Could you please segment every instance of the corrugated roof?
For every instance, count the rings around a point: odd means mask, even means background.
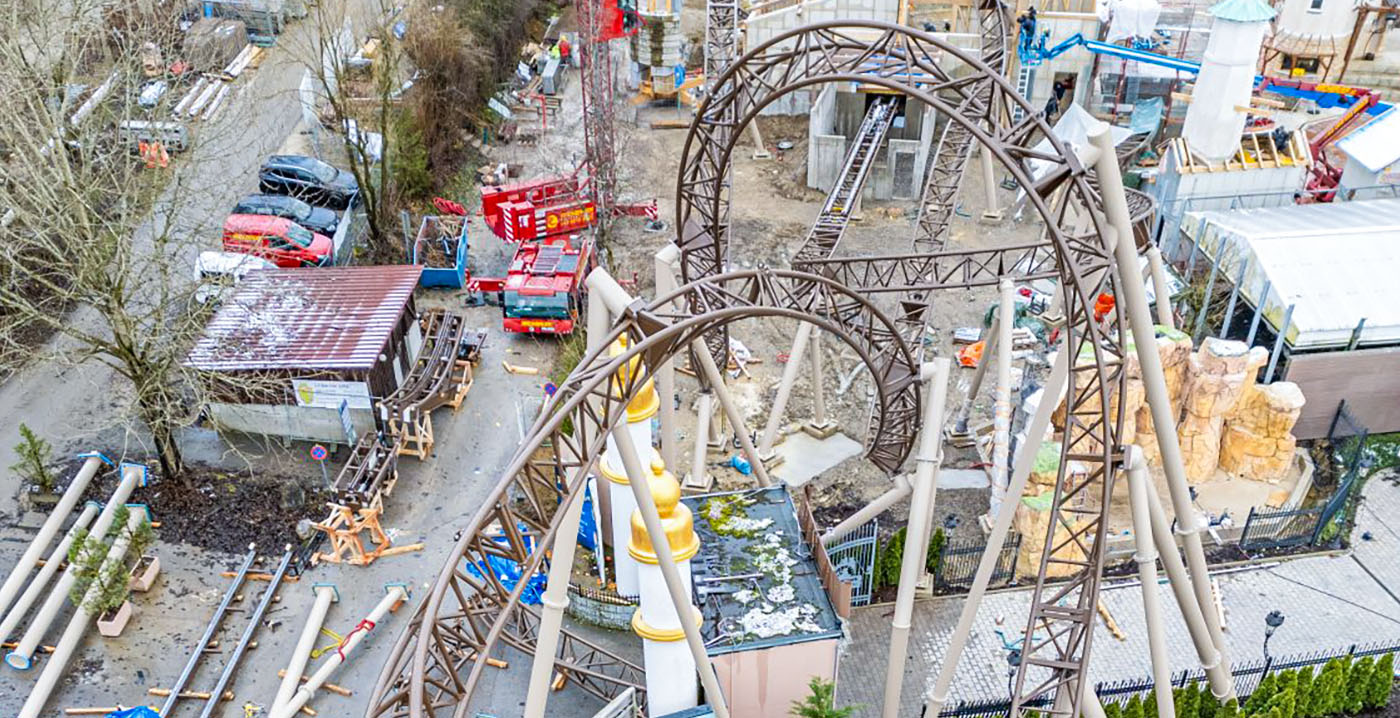
[[[1210,14],[1219,19],[1237,22],[1261,22],[1273,20],[1277,12],[1267,3],[1262,0],[1224,0],[1209,9]]]
[[[1289,305],[1296,307],[1285,337],[1295,350],[1345,346],[1359,320],[1366,319],[1360,342],[1372,344],[1400,342],[1400,237],[1400,198],[1223,211],[1189,212],[1181,228],[1214,261],[1220,257],[1220,278],[1233,283],[1242,264],[1249,263],[1239,291],[1252,306],[1259,306],[1266,282],[1271,286],[1263,302],[1263,316],[1276,331]]]
[[[1393,107],[1368,123],[1347,135],[1337,142],[1337,148],[1346,153],[1349,159],[1359,162],[1372,172],[1378,172],[1400,160],[1400,111]]]
[[[223,303],[188,356],[187,364],[197,369],[214,371],[276,369],[354,370],[372,368],[411,297],[423,268],[416,265],[333,267],[266,270],[251,273]]]

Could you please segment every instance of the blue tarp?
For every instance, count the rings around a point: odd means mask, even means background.
[[[597,541],[597,529],[594,519],[593,508],[593,500],[591,494],[591,485],[585,489],[584,505],[582,511],[577,539],[578,543],[591,551],[596,551]]]
[[[155,711],[148,707],[142,706],[113,712],[107,714],[104,718],[159,718],[159,714]]]
[[[1164,104],[1162,98],[1157,97],[1135,103],[1128,126],[1133,133],[1155,133],[1162,119]]]
[[[519,564],[507,558],[496,556],[487,556],[485,561],[487,570],[509,591],[513,591],[521,578],[521,569]],[[540,605],[546,582],[546,575],[542,572],[538,572],[527,580],[527,584],[521,594],[521,601],[527,605]],[[522,524],[517,527],[523,535],[527,550],[533,550],[535,538],[529,534],[526,526]],[[472,575],[479,578],[485,578],[480,563],[467,563],[466,570]],[[505,536],[496,536],[491,539],[504,545],[509,544]]]

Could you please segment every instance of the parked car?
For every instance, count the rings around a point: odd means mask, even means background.
[[[331,239],[322,234],[314,233],[285,218],[260,215],[232,214],[225,220],[223,236],[223,247],[225,251],[247,254],[268,259],[280,267],[320,266],[332,262],[333,246]]]
[[[277,268],[274,263],[266,259],[248,254],[217,251],[203,251],[198,255],[195,266],[195,278],[198,283],[194,296],[194,301],[201,305],[221,301],[227,292],[242,281],[252,271]]]
[[[353,175],[314,158],[300,155],[274,155],[265,162],[259,172],[260,191],[267,194],[290,195],[314,204],[338,210],[346,209],[356,201],[360,189]]]
[[[335,211],[321,207],[313,207],[305,202],[294,197],[282,195],[259,194],[246,197],[234,206],[231,214],[266,215],[290,219],[310,231],[330,236],[334,235],[339,223],[339,216]]]

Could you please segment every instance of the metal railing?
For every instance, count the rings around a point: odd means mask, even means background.
[[[987,543],[983,537],[971,540],[950,541],[944,547],[940,555],[934,575],[934,587],[941,591],[958,591],[970,588],[982,554],[986,551]],[[1007,535],[997,559],[989,585],[995,586],[1011,582],[1014,578],[1022,535],[1013,531]]]

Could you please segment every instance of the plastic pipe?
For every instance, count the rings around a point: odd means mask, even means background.
[[[315,600],[294,650],[284,676],[272,705],[274,709],[288,701],[295,692],[303,675],[311,652],[314,648],[331,603],[338,599],[338,592],[334,586],[329,584],[316,584],[313,588]]]
[[[5,656],[7,665],[19,670],[27,670],[31,667],[34,653],[68,596],[70,588],[77,580],[76,567],[71,564],[57,582],[15,649]],[[130,495],[139,481],[144,484],[145,466],[123,463],[121,481],[90,529],[90,536],[105,537],[115,520],[115,514]]]
[[[1147,493],[1150,480],[1141,448],[1130,446],[1125,449],[1134,540],[1136,545],[1135,555],[1141,586],[1158,715],[1163,716],[1176,716],[1172,692],[1171,669],[1163,627],[1157,579],[1157,564],[1158,556],[1153,537]]]
[[[342,641],[337,650],[328,657],[306,683],[299,687],[291,699],[287,703],[273,708],[269,718],[292,718],[308,703],[315,693],[329,678],[334,671],[347,660],[355,648],[395,605],[408,599],[409,595],[405,586],[401,584],[393,584],[386,587],[386,595],[374,608]]]
[[[1004,499],[1009,479],[1008,472],[1012,408],[1011,401],[1011,371],[1014,322],[1014,283],[1008,279],[1002,279],[999,284],[1000,298],[998,313],[1002,318],[998,325],[999,332],[997,337],[998,351],[996,355],[998,372],[995,390],[993,448],[993,461],[988,518],[988,523],[994,517]]]
[[[899,474],[894,477],[895,486],[873,500],[853,514],[842,521],[822,535],[821,540],[824,546],[830,547],[850,533],[893,506],[911,492],[911,486],[907,475]]]
[[[924,569],[924,553],[930,537],[937,475],[941,464],[944,414],[950,365],[948,358],[937,358],[923,369],[931,396],[925,407],[907,528],[889,647],[882,712],[883,718],[896,718],[899,712],[900,696],[907,653],[916,585]]]
[[[1137,250],[1128,238],[1132,237],[1131,224],[1121,177],[1112,153],[1112,144],[1107,125],[1102,125],[1089,133],[1089,140],[1102,151],[1096,166],[1102,202],[1109,221],[1122,239],[1113,248],[1120,281],[1120,302],[1129,321],[1133,333],[1144,385],[1167,481],[1184,546],[1192,584],[1213,643],[1226,670],[1229,665],[1228,650],[1223,637],[1220,617],[1215,609],[1201,537],[1201,520],[1192,503],[1186,478],[1175,418],[1167,390],[1165,375],[1154,338],[1155,333],[1139,271]],[[1230,695],[1215,695],[1223,701],[1234,695],[1232,689]]]
[[[974,370],[973,376],[966,395],[961,404],[954,420],[954,433],[961,434],[967,434],[969,420],[973,405],[984,379],[987,367],[995,353],[1004,351],[1001,347],[996,346],[1000,332],[1001,311],[998,311],[992,318],[990,325],[983,333],[983,352]]]
[[[612,432],[618,444],[632,491],[645,525],[673,606],[678,616],[688,616],[693,612],[690,596],[671,551],[668,538],[663,526],[635,443],[624,428],[619,427]],[[716,718],[731,718],[714,668],[706,651],[699,627],[694,621],[682,620],[681,625],[708,702]],[[702,357],[709,357],[702,341],[696,340],[695,355]]]
[[[95,618],[87,606],[96,599],[102,588],[95,580],[85,594],[74,615],[55,647],[53,654],[49,656],[31,694],[21,708],[17,718],[38,718],[62,675],[74,651]],[[120,564],[125,558],[133,532],[148,518],[143,511],[131,511],[124,531],[118,534],[101,566],[98,575],[105,575],[112,567]]]
[[[66,559],[69,549],[80,531],[86,529],[101,508],[101,504],[89,502],[64,537],[50,555],[39,572],[0,623],[0,643],[4,643],[38,598],[60,566]]]
[[[946,703],[949,689],[960,658],[970,635],[971,628],[997,562],[1029,476],[1030,470],[1048,429],[1051,416],[1066,385],[1068,370],[1068,351],[1063,349],[1057,355],[1049,377],[1043,389],[1043,395],[1027,429],[1024,442],[1019,449],[1007,495],[998,512],[968,594],[964,600],[958,623],[951,638],[933,687],[926,700],[922,716],[938,716]]]
[[[769,460],[773,459],[773,447],[782,424],[791,392],[801,371],[801,362],[808,342],[813,332],[813,325],[807,322],[799,322],[787,362],[784,366],[779,385],[764,430],[757,448],[757,452],[761,459]]]
[[[100,455],[90,454],[86,460],[12,570],[0,588],[0,615],[4,615],[20,592],[21,588],[43,552],[48,546],[78,502],[103,461]],[[0,631],[0,636],[4,635],[5,631]]]

